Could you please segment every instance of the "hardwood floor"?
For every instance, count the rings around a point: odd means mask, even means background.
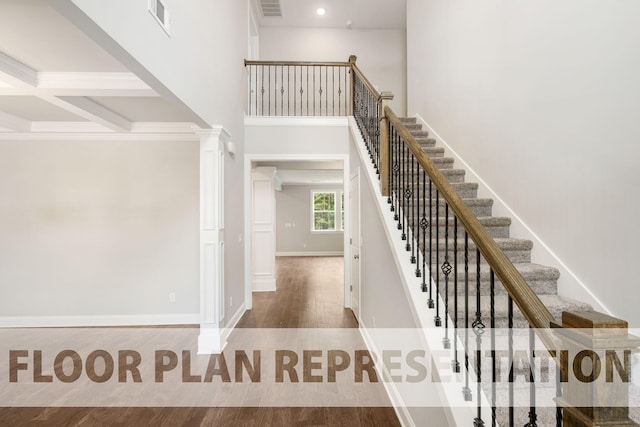
[[[368,408],[364,407],[346,408],[287,407],[199,408],[0,408],[0,426],[196,426],[346,426],[361,426],[384,427],[400,425],[393,408],[386,407]],[[255,293],[253,299],[253,310],[246,312],[237,325],[241,328],[357,328],[357,322],[351,311],[344,308],[343,271],[343,258],[298,257],[294,258],[277,258],[277,288],[275,292]]]
[[[276,267],[277,284],[275,292],[263,292],[253,293],[253,310],[247,311],[238,324],[238,327],[251,328],[255,327],[266,328],[356,328],[358,324],[351,310],[344,308],[344,269],[342,257],[278,257]]]

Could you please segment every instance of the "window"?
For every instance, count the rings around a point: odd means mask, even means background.
[[[342,191],[311,191],[311,232],[338,232],[344,230],[344,195]]]

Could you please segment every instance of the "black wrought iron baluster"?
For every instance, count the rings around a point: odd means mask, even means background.
[[[411,251],[410,263],[415,264],[416,262],[415,249],[415,245],[416,216],[414,191],[415,181],[417,178],[415,157],[409,149],[410,160],[411,159],[410,177],[411,177],[409,186],[408,184],[409,198],[409,209],[410,221],[407,223],[410,224],[408,232],[411,232],[411,239],[407,241],[407,246]]]
[[[313,114],[311,115],[315,116],[316,108],[316,67],[312,65],[313,75]]]
[[[536,399],[535,372],[535,334],[533,329],[529,326],[529,353],[530,375],[529,379],[530,381],[529,387],[530,389],[530,402],[529,421],[524,427],[537,427]]]
[[[390,124],[391,142],[390,146],[391,148],[391,155],[392,163],[390,177],[391,182],[390,189],[390,211],[394,213],[394,220],[397,220],[397,212],[396,208],[397,202],[397,193],[398,177],[399,167],[397,158],[398,154],[396,136],[396,130],[394,126]]]
[[[449,232],[448,228],[449,212],[449,208],[448,203],[445,202],[445,248],[444,246],[445,254],[445,259],[442,267],[442,271],[444,275],[445,285],[444,297],[445,301],[444,308],[445,335],[443,339],[443,348],[448,349],[450,348],[449,329],[448,315],[449,309],[449,276],[452,270],[452,266],[449,262]],[[438,221],[438,228],[440,228],[440,224]]]
[[[440,244],[439,235],[440,203],[439,191],[440,190],[436,189],[436,196],[435,205],[436,215],[435,224],[436,240],[435,238],[436,246],[436,263],[440,263]],[[436,314],[434,318],[434,323],[436,327],[440,327],[442,324],[440,313],[439,297],[440,293],[440,275],[438,271],[434,271],[436,284],[435,301]]]
[[[329,112],[328,101],[329,94],[328,75],[329,68],[330,67],[326,66],[324,67],[325,71],[325,116],[329,116]]]
[[[559,356],[556,364],[555,362],[556,377],[555,375],[556,387],[556,397],[561,398],[563,393],[562,392],[562,373],[560,361]],[[560,404],[556,403],[556,427],[563,427],[563,409]]]
[[[422,203],[421,198],[421,182],[420,182],[422,167],[418,162],[416,173],[414,179],[414,183],[416,195],[415,196],[414,201],[416,208],[416,212],[413,221],[413,228],[416,238],[414,243],[416,254],[416,267],[415,271],[416,277],[420,278],[422,275],[420,267],[420,252],[424,249],[420,247],[421,227],[421,207]]]
[[[426,281],[430,274],[427,274],[426,267],[427,250],[426,241],[426,231],[430,224],[426,217],[426,213],[427,209],[426,204],[426,182],[427,178],[424,169],[421,168],[421,177],[422,181],[418,180],[418,186],[422,185],[422,198],[420,200],[422,207],[422,218],[420,223],[422,231],[422,247],[421,245],[423,255],[422,260],[422,292],[427,292],[428,288]]]
[[[433,231],[433,217],[432,182],[430,178],[429,179],[429,240],[429,292],[428,307],[431,309],[435,307],[433,296]]]
[[[319,91],[318,89],[319,97],[319,116],[322,116],[322,97],[323,93],[322,80],[322,75],[323,67],[319,67],[318,69],[319,79]]]
[[[407,216],[407,203],[408,199],[407,196],[408,174],[408,151],[407,142],[401,139],[402,148],[403,152],[402,159],[403,187],[402,185],[402,205],[401,224],[401,228],[402,234],[401,239],[406,242],[407,239],[406,228],[405,228]]]
[[[515,418],[514,409],[514,368],[513,364],[514,360],[513,335],[513,301],[510,295],[508,297],[508,364],[509,370],[508,383],[509,419],[509,425],[513,427]]]
[[[261,115],[264,116],[264,101],[265,93],[264,82],[265,74],[264,69],[264,65],[262,65],[261,68]]]
[[[332,115],[335,116],[335,103],[336,99],[335,94],[335,66],[333,66],[332,69]]]
[[[480,251],[476,248],[476,317],[472,325],[473,330],[476,336],[476,379],[477,411],[477,415],[474,421],[474,427],[480,427],[484,426],[484,422],[482,419],[482,414],[481,399],[482,393],[481,386],[482,382],[481,369],[481,352],[482,336],[486,327],[482,321],[481,306],[481,256]]]
[[[493,269],[490,269],[490,316],[491,338],[491,348],[492,370],[491,400],[492,422],[492,427],[496,427],[497,423],[496,414],[496,391],[497,373],[496,356],[495,319],[495,275]]]
[[[468,254],[469,248],[468,242],[469,243],[468,233],[465,229],[464,246],[464,267],[465,275],[464,286],[464,294],[465,296],[464,301],[465,309],[464,313],[465,321],[465,342],[464,346],[465,358],[465,385],[463,388],[463,396],[465,401],[472,401],[472,394],[469,385],[469,258]]]
[[[248,79],[249,83],[248,98],[248,102],[249,116],[253,115],[252,114],[252,105],[251,101],[252,97],[252,65],[250,65],[246,68],[248,68]]]
[[[290,83],[291,85],[290,74],[290,65],[288,65],[287,68],[287,100],[288,98],[287,107],[287,116],[291,116],[291,110],[290,112],[291,106],[291,93],[290,95],[291,90]]]
[[[309,67],[307,64],[306,69],[306,102],[307,114],[305,115],[309,116],[309,91],[310,93],[309,86]]]
[[[280,66],[280,78],[281,82],[280,89],[280,115],[284,116],[284,66]]]
[[[268,106],[267,115],[271,117],[271,92],[272,94],[271,87],[271,81],[272,83],[271,76],[271,71],[272,67],[270,64],[268,67],[267,92],[268,92]]]
[[[454,359],[452,362],[452,370],[458,374],[460,371],[460,365],[458,357],[458,342],[457,338],[458,324],[458,311],[459,307],[458,302],[458,243],[457,239],[458,231],[458,218],[454,213],[454,234],[453,239],[454,245],[453,249],[454,257],[454,308],[453,313],[454,329],[453,333],[454,351]]]

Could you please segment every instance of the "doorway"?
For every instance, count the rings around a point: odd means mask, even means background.
[[[323,189],[332,189],[338,202],[337,206],[344,206],[344,222],[338,212],[335,216],[335,224],[341,224],[340,236],[332,235],[339,238],[339,253],[333,253],[325,248],[314,248],[310,241],[291,239],[292,234],[304,231],[308,233],[308,225],[301,227],[302,222],[293,215],[282,218],[275,217],[274,227],[275,241],[278,242],[278,231],[285,232],[288,242],[299,245],[292,249],[274,248],[274,266],[275,264],[275,255],[286,256],[345,256],[341,261],[344,265],[343,279],[341,285],[344,294],[340,296],[345,308],[351,308],[351,270],[349,238],[350,234],[349,169],[348,156],[307,156],[259,155],[245,155],[245,234],[247,241],[245,247],[245,293],[246,309],[253,308],[253,269],[255,249],[252,243],[254,202],[251,175],[255,167],[271,167],[283,172],[276,181],[284,188],[289,187],[297,190],[290,193],[300,193],[300,188],[305,185]],[[313,193],[309,191],[304,200],[307,205],[304,218],[308,224],[313,214],[311,202]],[[333,182],[335,190],[327,186],[328,182],[316,183],[318,176],[325,174],[331,176],[332,174],[338,180]],[[327,169],[333,169],[333,172],[326,171],[318,174],[323,165]],[[307,250],[307,254],[290,253],[291,251],[303,252]],[[306,168],[309,172],[299,173]],[[310,182],[301,182],[308,178]]]

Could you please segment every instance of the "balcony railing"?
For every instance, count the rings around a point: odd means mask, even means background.
[[[249,115],[280,116],[298,116],[353,115],[379,179],[381,194],[386,197],[408,257],[415,266],[415,275],[426,299],[425,310],[433,310],[433,327],[442,328],[442,347],[453,349],[452,371],[464,371],[465,381],[461,391],[465,399],[478,402],[474,426],[493,425],[517,425],[536,426],[540,417],[537,392],[539,379],[534,374],[538,353],[545,350],[553,361],[556,374],[554,424],[559,426],[636,425],[629,417],[628,409],[630,368],[627,356],[639,346],[640,340],[627,334],[627,322],[596,312],[563,312],[560,325],[494,239],[390,106],[391,94],[378,92],[357,66],[354,56],[347,63],[304,63],[247,61],[249,80]],[[592,375],[609,356],[623,381],[613,384],[591,381],[568,381],[576,371],[575,361],[589,358],[593,363]],[[514,386],[514,344],[516,330],[525,332],[529,367],[529,388],[516,393]],[[496,385],[500,356],[496,350],[496,340],[506,340],[509,371],[507,405],[498,405]],[[481,352],[489,345],[489,375],[483,370]],[[496,309],[498,299],[506,303],[506,317],[498,317]],[[525,394],[529,405],[525,413],[514,402]],[[483,411],[482,401],[489,401],[490,411]],[[545,414],[545,423],[549,424],[549,414]],[[624,353],[622,362],[616,355]]]
[[[351,78],[350,74],[351,66],[350,62],[291,62],[253,61],[245,60],[248,76],[248,116],[346,116],[351,114]]]

